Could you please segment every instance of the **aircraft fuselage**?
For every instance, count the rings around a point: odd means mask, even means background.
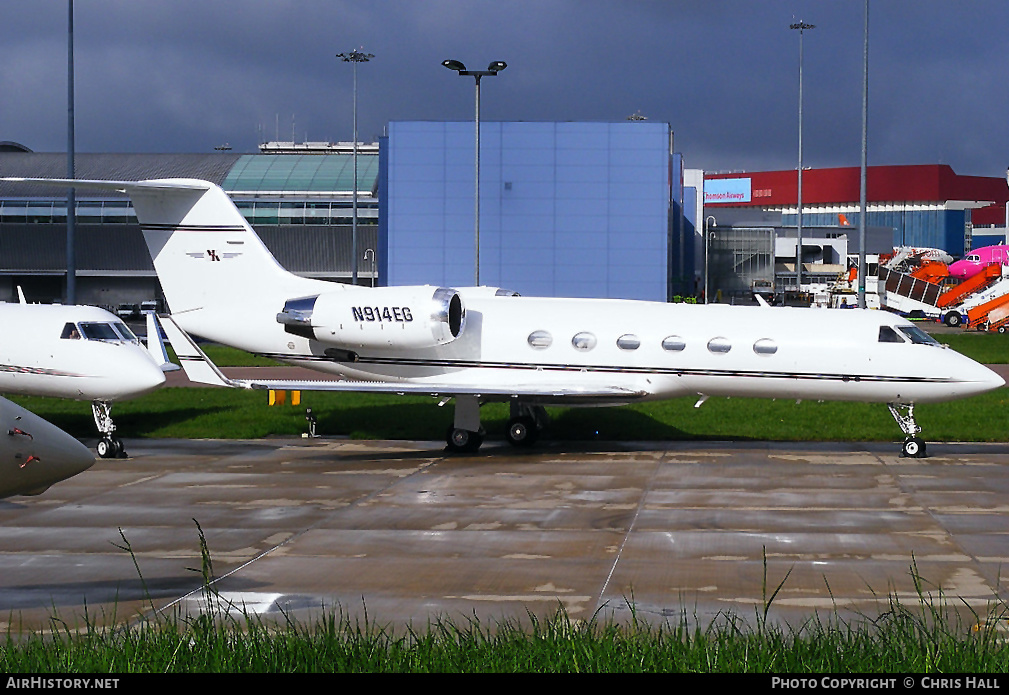
[[[341,359],[340,346],[291,334],[266,316],[217,317],[201,321],[201,310],[175,316],[185,330],[277,359],[355,380],[453,383],[460,385],[514,386],[517,393],[535,393],[545,384],[584,388],[621,386],[636,396],[612,402],[693,395],[732,396],[912,403],[949,400],[986,391],[1002,383],[1001,378],[982,365],[928,340],[911,322],[886,312],[836,309],[669,304],[642,301],[498,296],[462,289],[466,305],[466,324],[459,337],[448,344],[424,348],[399,349],[394,343],[404,324],[391,310],[386,321],[390,345],[354,350],[354,362]],[[367,323],[365,314],[347,311],[346,322]],[[368,305],[368,288],[345,290],[361,296],[361,306]],[[412,307],[410,317],[424,317],[424,307]],[[384,307],[373,307],[371,322],[378,321]],[[259,332],[241,330],[240,322],[260,327]]]

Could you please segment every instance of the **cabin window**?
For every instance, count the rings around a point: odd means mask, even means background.
[[[552,336],[548,331],[538,330],[533,332],[528,336],[527,341],[530,346],[537,349],[544,349],[548,347],[552,344]]]
[[[897,329],[910,339],[912,343],[925,345],[940,346],[941,344],[924,331],[916,326],[901,326]]]
[[[731,349],[731,345],[727,338],[721,337],[714,337],[706,344],[709,351],[715,354],[723,354],[728,353]]]
[[[681,351],[685,349],[685,341],[679,336],[669,336],[662,341],[662,348],[667,351]]]
[[[878,342],[883,343],[905,343],[904,339],[890,326],[880,326],[879,333]]]
[[[772,339],[763,338],[756,341],[753,346],[753,351],[759,355],[771,355],[775,354],[778,348]]]
[[[65,324],[65,325],[61,334],[61,339],[80,339],[81,335],[75,323],[69,322]]]
[[[587,351],[591,350],[596,346],[597,340],[594,334],[587,332],[580,332],[573,337],[571,342],[575,349],[581,351]]]
[[[640,339],[636,335],[630,334],[626,334],[619,337],[616,342],[618,347],[622,350],[635,350],[639,348],[641,343]]]
[[[110,323],[96,322],[83,322],[79,325],[85,338],[89,340],[110,341],[120,341],[121,339]]]

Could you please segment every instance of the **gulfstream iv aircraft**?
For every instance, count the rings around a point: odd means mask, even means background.
[[[0,325],[4,328],[0,341],[0,393],[56,397],[90,401],[96,425],[101,435],[97,450],[102,457],[112,457],[124,454],[123,446],[111,417],[112,402],[138,397],[164,384],[165,375],[158,363],[127,326],[113,314],[96,307],[76,305],[50,305],[19,303],[0,303]]]
[[[89,449],[65,432],[42,418],[5,399],[0,398],[0,497],[40,494],[53,484],[66,479],[89,468],[95,460]]]
[[[545,421],[544,405],[607,405],[679,397],[735,396],[880,402],[887,404],[905,435],[904,455],[925,454],[912,410],[917,403],[951,400],[985,392],[1005,384],[995,372],[937,343],[907,320],[879,311],[674,304],[621,300],[522,297],[498,289],[424,286],[364,288],[299,277],[281,267],[220,187],[201,180],[172,179],[135,182],[61,180],[53,183],[125,191],[131,198],[171,311],[162,323],[191,380],[242,388],[362,391],[425,394],[455,401],[454,423],[446,436],[450,450],[473,451],[481,444],[480,403],[497,400],[512,404],[506,438],[515,445],[532,443]],[[274,382],[226,379],[204,356],[188,334],[341,377],[333,381]]]

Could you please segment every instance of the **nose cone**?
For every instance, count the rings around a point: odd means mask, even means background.
[[[967,392],[965,395],[975,395],[985,393],[1005,386],[1006,381],[1000,374],[988,367],[972,361],[970,361],[971,364],[963,369],[962,380]]]
[[[0,399],[0,478],[0,497],[39,494],[55,483],[62,481],[88,469],[96,459],[88,448],[65,432],[42,418],[4,399]]]
[[[991,390],[1005,386],[1006,384],[1005,378],[998,373],[989,368],[985,367],[988,373],[988,377],[986,383],[986,391]]]
[[[164,373],[159,366],[155,364],[147,351],[140,347],[131,345],[128,353],[120,356],[121,362],[117,371],[118,392],[114,399],[126,399],[138,397],[161,387],[165,382],[166,378]]]
[[[975,264],[967,261],[957,261],[948,266],[949,276],[961,279],[966,279],[975,270]]]

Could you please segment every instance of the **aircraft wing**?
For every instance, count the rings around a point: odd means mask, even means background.
[[[340,380],[276,380],[234,379],[224,375],[188,334],[178,326],[172,316],[161,316],[159,320],[174,351],[190,381],[215,386],[261,390],[313,390],[424,395],[439,397],[474,396],[491,400],[505,400],[521,397],[525,402],[542,403],[569,402],[573,404],[607,404],[626,403],[641,399],[648,395],[646,391],[615,387],[580,387],[559,384],[511,385],[507,386],[467,385],[444,383],[391,382]]]

